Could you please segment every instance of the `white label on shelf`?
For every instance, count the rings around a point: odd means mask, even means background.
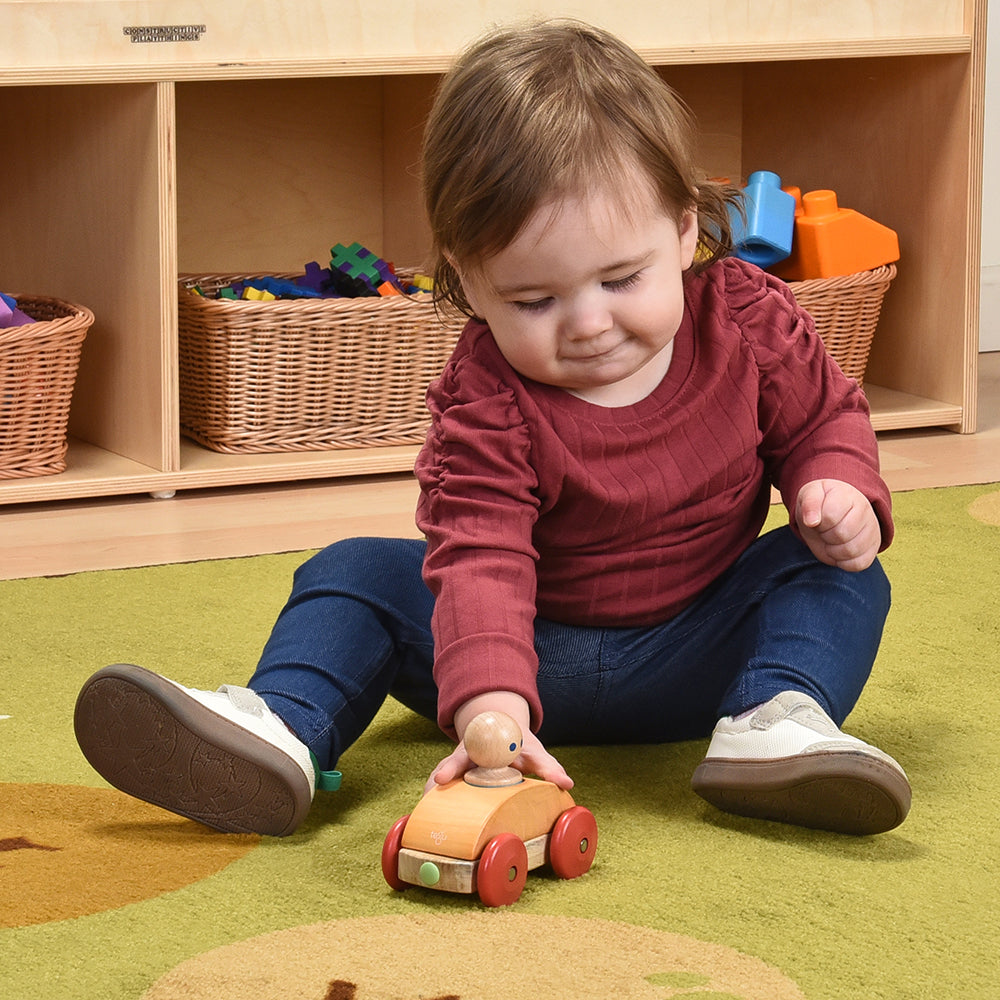
[[[123,26],[123,33],[130,38],[133,43],[198,42],[206,30],[206,24],[196,25],[138,26]]]

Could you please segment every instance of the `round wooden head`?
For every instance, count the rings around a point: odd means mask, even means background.
[[[519,726],[512,718],[504,713],[491,711],[479,714],[470,721],[464,733],[464,744],[470,758],[477,766],[485,768],[502,768],[512,763],[520,753],[522,744],[522,734]]]

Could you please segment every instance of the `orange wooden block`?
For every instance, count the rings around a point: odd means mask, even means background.
[[[772,273],[788,281],[794,281],[841,276],[869,270],[898,260],[900,255],[897,235],[895,231],[854,210],[839,207],[835,191],[818,190],[801,195],[801,212],[796,213],[792,253],[790,257],[771,268]]]

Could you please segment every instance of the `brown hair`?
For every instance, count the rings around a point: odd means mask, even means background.
[[[694,269],[702,269],[730,251],[731,228],[726,204],[737,196],[735,189],[703,180],[693,166],[694,128],[691,114],[676,94],[631,48],[610,33],[577,21],[560,19],[492,31],[465,51],[442,80],[425,132],[423,151],[424,200],[434,240],[436,298],[472,315],[452,259],[472,268],[510,244],[542,203],[600,184],[620,190],[625,167],[637,166],[652,184],[665,211],[676,218],[692,207],[699,212],[700,244]]]

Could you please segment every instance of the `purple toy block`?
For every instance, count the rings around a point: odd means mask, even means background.
[[[334,295],[332,274],[329,268],[321,268],[317,262],[313,261],[305,264],[305,273],[296,279],[296,283],[302,287],[311,289],[325,296],[330,296]]]
[[[9,296],[0,293],[0,328],[11,328],[31,324],[36,321],[17,307],[16,300]]]

